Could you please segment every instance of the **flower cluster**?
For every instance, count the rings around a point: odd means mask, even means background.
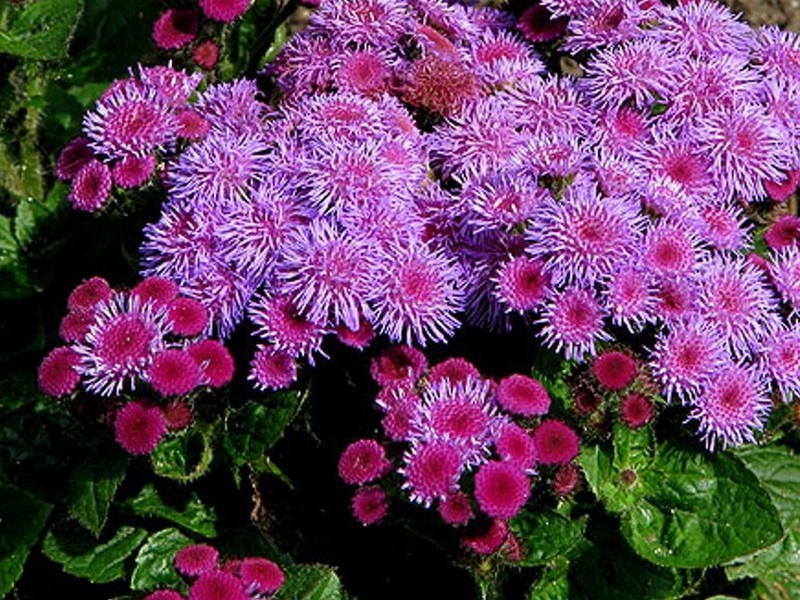
[[[176,284],[164,278],[152,277],[143,280],[130,290],[115,290],[101,277],[92,277],[75,288],[68,298],[68,313],[61,322],[59,333],[65,344],[52,350],[41,363],[38,375],[39,388],[46,394],[55,397],[70,396],[81,386],[87,392],[116,400],[125,394],[148,395],[160,400],[128,400],[113,416],[116,439],[131,454],[146,454],[152,451],[168,429],[182,429],[192,418],[191,407],[183,398],[202,387],[220,388],[232,379],[234,366],[232,357],[223,344],[206,336],[209,324],[207,309],[198,301],[180,294]],[[149,388],[143,392],[141,384]]]
[[[254,82],[244,79],[210,85],[181,110],[197,127],[177,153],[164,153],[167,195],[159,220],[147,226],[142,251],[142,274],[167,277],[208,309],[215,331],[224,339],[248,316],[259,341],[249,376],[261,390],[291,385],[300,359],[313,363],[325,336],[335,332],[344,343],[363,348],[375,332],[401,344],[447,342],[462,323],[499,331],[528,325],[537,341],[580,363],[597,354],[600,345],[630,334],[657,338],[646,358],[665,397],[685,403],[709,449],[753,441],[770,411],[770,395],[789,401],[800,391],[798,258],[796,224],[784,222],[767,236],[772,248],[768,257],[755,255],[750,214],[793,193],[800,175],[800,73],[796,66],[798,36],[769,27],[752,30],[725,7],[709,0],[666,6],[658,2],[541,1],[517,18],[505,11],[427,0],[326,0],[268,69],[282,95],[275,108],[263,103]],[[164,119],[178,118],[173,104],[157,110],[141,98],[149,78],[141,75],[138,85],[114,86],[86,120],[87,147],[103,156],[96,169],[133,152],[149,155],[174,143],[175,129],[163,129]],[[558,50],[581,53],[580,77],[550,74],[533,44],[563,35]]]
[[[436,506],[444,522],[462,528],[464,544],[477,552],[487,554],[495,552],[508,541],[507,521],[519,513],[531,496],[532,479],[540,474],[538,468],[562,478],[565,471],[578,475],[572,462],[579,452],[579,438],[573,429],[562,421],[548,416],[552,400],[541,382],[524,375],[515,374],[495,382],[482,376],[474,365],[461,358],[451,358],[430,367],[423,353],[409,346],[392,346],[372,362],[372,375],[381,387],[375,402],[383,415],[382,425],[386,440],[364,439],[353,442],[342,453],[339,462],[339,475],[346,484],[359,486],[352,503],[353,515],[365,526],[382,521],[388,510],[389,496],[379,480],[394,470],[399,474],[409,499],[426,507]],[[559,488],[566,496],[577,483],[577,478],[569,489]],[[395,458],[394,462],[386,456],[391,453]]]
[[[171,150],[178,140],[189,140],[204,132],[208,125],[188,104],[188,99],[203,78],[200,74],[190,75],[167,66],[141,67],[125,79],[116,81],[104,92],[93,110],[86,114],[83,121],[84,136],[73,139],[62,151],[56,163],[56,177],[63,181],[72,181],[68,199],[75,209],[91,213],[102,208],[109,202],[114,185],[124,189],[141,187],[153,179],[161,153]]]
[[[174,565],[179,574],[192,581],[187,596],[173,589],[161,589],[148,594],[144,600],[192,600],[261,600],[272,597],[282,586],[285,580],[285,574],[277,564],[265,558],[253,557],[220,561],[218,549],[206,544],[196,544],[185,547],[177,552],[174,557]]]

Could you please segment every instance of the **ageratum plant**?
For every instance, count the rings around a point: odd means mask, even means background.
[[[23,557],[33,547],[70,575],[155,599],[280,598],[402,597],[559,598],[753,598],[800,594],[797,396],[800,392],[799,219],[790,213],[800,174],[800,40],[774,26],[753,28],[718,2],[566,1],[478,5],[440,0],[324,0],[309,7],[229,0],[204,0],[151,15],[152,48],[93,96],[53,165],[59,193],[76,223],[122,223],[128,272],[76,272],[56,346],[39,365],[38,384],[69,448],[84,461],[68,479],[66,501],[46,490],[37,522],[11,539]],[[22,471],[10,468],[11,514],[29,497]],[[37,14],[33,2],[7,14],[21,24]],[[408,573],[439,582],[425,593]],[[56,503],[72,518],[48,517]],[[152,519],[171,522],[154,533]]]

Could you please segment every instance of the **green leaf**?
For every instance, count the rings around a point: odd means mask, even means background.
[[[154,486],[147,484],[136,497],[129,501],[128,505],[137,516],[156,517],[168,520],[194,533],[207,537],[216,537],[215,523],[216,519],[213,509],[204,505],[196,494],[192,494],[190,499],[182,510],[177,509],[164,503]]]
[[[341,584],[338,577],[332,568],[324,565],[298,565],[285,568],[286,579],[284,584],[275,596],[275,600],[342,600]]]
[[[609,511],[615,513],[620,513],[629,509],[641,496],[641,487],[638,473],[634,478],[615,467],[615,457],[613,453],[598,445],[592,446],[586,445],[581,448],[577,461],[582,468],[591,489]],[[619,459],[616,463],[619,467]]]
[[[644,497],[636,502],[622,517],[622,533],[638,554],[659,565],[688,568],[717,565],[766,547],[780,539],[783,533],[776,509],[754,475],[737,460],[724,453],[711,456],[685,450],[671,444],[663,444],[658,450],[652,466],[641,474]]]
[[[771,598],[777,598],[783,600],[800,599],[800,457],[794,454],[787,448],[772,446],[768,447],[753,447],[740,451],[736,454],[758,478],[777,508],[787,535],[775,544],[761,551],[737,560],[735,564],[726,567],[726,574],[732,580],[749,577],[758,579]]]
[[[620,537],[615,525],[608,523],[601,525],[599,531],[595,533],[591,544],[586,544],[586,550],[575,560],[570,573],[570,599],[577,598],[588,600],[665,600],[682,597],[687,587],[687,581],[683,574],[675,570],[657,566],[638,557]]]
[[[71,478],[67,501],[69,512],[73,516],[96,537],[99,537],[108,517],[109,508],[118,488],[125,476],[129,460],[127,455],[117,449],[108,449],[93,460],[86,461],[76,469]]]
[[[531,588],[528,593],[528,600],[564,600],[570,598],[570,586],[568,576],[568,571],[569,563],[565,560],[558,562],[554,568],[546,569],[539,580]]]
[[[173,560],[176,552],[193,543],[193,540],[174,528],[169,528],[151,535],[140,549],[135,559],[136,565],[131,578],[131,588],[135,590],[148,591],[161,587],[170,588],[175,588],[183,584],[183,579],[175,569]]]
[[[61,182],[57,182],[47,195],[43,203],[32,200],[25,200],[18,203],[16,215],[14,222],[14,234],[19,245],[24,247],[32,243],[40,232],[49,225],[53,219],[66,204],[66,200],[69,189],[67,185]]]
[[[2,484],[0,488],[0,597],[4,597],[10,590],[21,575],[31,547],[37,539],[52,509],[51,505],[44,502],[29,492],[11,485]]]
[[[111,539],[98,545],[90,536],[82,532],[62,531],[50,531],[45,538],[42,548],[43,553],[52,560],[62,565],[64,572],[97,583],[105,583],[125,578],[128,572],[127,561],[147,537],[146,530],[130,527],[121,527]]]
[[[213,459],[211,432],[192,429],[184,432],[175,437],[164,440],[159,444],[151,455],[151,463],[154,471],[157,475],[185,483],[196,480],[206,472]]]
[[[15,266],[19,260],[19,247],[12,231],[11,221],[8,217],[0,215],[0,269],[6,269]]]
[[[546,564],[560,556],[564,556],[570,550],[582,539],[585,526],[585,520],[576,520],[570,519],[550,510],[532,512],[524,510],[509,523],[523,549],[523,557],[519,564],[525,566],[534,566]]]
[[[241,408],[230,413],[226,421],[225,447],[237,468],[246,464],[261,464],[266,454],[282,436],[286,428],[294,418],[299,405],[299,392],[289,390],[271,395],[266,405],[250,400]]]
[[[82,0],[38,0],[27,5],[24,10],[17,15],[8,29],[0,31],[0,51],[28,59],[51,59],[63,57],[66,53],[72,35],[80,17],[83,5]]]

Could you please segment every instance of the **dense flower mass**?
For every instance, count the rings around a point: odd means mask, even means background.
[[[225,346],[216,340],[206,339],[207,319],[205,309],[200,303],[181,295],[177,286],[170,280],[158,277],[145,278],[130,290],[114,290],[102,277],[93,277],[78,285],[69,296],[67,303],[69,311],[62,321],[59,332],[66,345],[54,349],[42,362],[38,374],[39,387],[47,396],[60,397],[72,394],[79,389],[105,397],[111,402],[135,392],[137,398],[124,404],[112,418],[115,437],[122,447],[132,454],[150,454],[168,429],[180,429],[191,421],[192,406],[178,400],[205,386],[217,389],[229,382],[233,374],[233,358]],[[154,396],[151,401],[140,398],[141,393]]]
[[[594,377],[608,392],[622,392],[647,370],[666,398],[689,405],[709,448],[718,438],[732,445],[752,440],[770,407],[752,413],[733,434],[728,419],[712,417],[713,374],[736,365],[751,373],[756,388],[790,401],[799,381],[790,346],[778,349],[773,341],[778,332],[795,330],[800,297],[796,218],[784,217],[763,236],[770,250],[762,250],[749,215],[786,198],[796,187],[800,170],[800,89],[795,61],[797,36],[767,28],[753,31],[725,7],[709,0],[663,5],[658,2],[541,2],[515,17],[500,10],[434,2],[326,0],[261,76],[272,78],[278,91],[275,106],[267,105],[254,81],[241,79],[197,87],[202,77],[167,67],[148,67],[111,86],[84,119],[84,135],[66,147],[57,164],[58,177],[73,182],[70,199],[77,208],[93,211],[106,203],[113,187],[142,185],[151,179],[155,159],[167,193],[159,218],[146,227],[141,252],[143,275],[168,278],[206,310],[210,330],[226,339],[248,318],[258,341],[250,378],[260,390],[291,385],[304,361],[313,364],[330,332],[361,349],[374,333],[411,346],[448,342],[463,324],[501,331],[531,323],[533,339],[573,362],[592,361]],[[129,348],[103,341],[105,367],[90,375],[97,390],[117,390],[158,353],[158,316],[142,309],[135,323],[108,314],[109,327],[130,328]],[[409,458],[411,473],[437,474],[436,484],[420,474],[424,502],[449,494],[460,471],[442,458],[429,468]],[[156,28],[162,47],[191,43],[197,12],[163,13]],[[561,36],[560,49],[580,57],[581,77],[549,73],[536,43]],[[393,440],[427,428],[432,416],[416,417],[403,405],[385,416]],[[419,448],[447,446],[435,456],[458,453],[462,466],[480,461],[452,428],[447,439],[420,439]],[[248,8],[247,0],[203,0],[199,9],[209,18],[230,23]],[[631,425],[646,419],[647,407],[630,398],[624,411]],[[71,339],[81,336],[81,317],[77,313],[63,328]],[[632,335],[635,359],[623,348],[608,352],[605,343],[628,344]],[[520,400],[502,390],[497,399],[506,410]],[[453,423],[476,406],[448,407]],[[177,380],[165,381],[164,392],[181,388]],[[192,327],[188,316],[175,327]],[[521,415],[541,415],[529,406]],[[492,410],[479,410],[490,423]]]

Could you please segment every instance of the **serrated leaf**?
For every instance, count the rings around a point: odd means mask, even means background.
[[[147,537],[146,530],[129,527],[121,527],[111,539],[98,545],[87,533],[70,531],[48,532],[41,550],[50,559],[62,565],[64,572],[97,583],[106,583],[125,578],[128,572],[127,561]]]
[[[723,453],[711,456],[682,449],[672,444],[665,444],[660,447],[650,468],[641,473],[644,496],[622,516],[622,533],[639,555],[659,565],[686,568],[696,568],[717,565],[766,547],[776,542],[783,534],[777,511],[754,475],[737,460]]]
[[[83,4],[82,0],[38,0],[29,4],[14,19],[8,30],[0,30],[0,51],[24,58],[35,59],[52,59],[64,56],[82,10]]]
[[[183,584],[183,579],[174,567],[174,554],[194,541],[174,528],[169,528],[151,535],[140,549],[135,559],[136,565],[131,578],[131,588],[135,590],[150,591],[159,588],[175,588]]]
[[[614,453],[599,445],[583,445],[577,460],[582,468],[591,489],[609,512],[619,513],[623,512],[631,507],[641,495],[639,475],[635,474],[635,479],[624,479],[624,473],[614,466]]]
[[[3,484],[0,488],[0,597],[4,597],[12,588],[21,575],[31,547],[37,539],[53,507],[30,493],[15,486]]]
[[[210,432],[202,432],[195,430],[189,430],[177,436],[164,440],[158,445],[151,455],[150,459],[153,470],[157,475],[185,483],[195,480],[205,474],[213,459],[213,452]]]
[[[127,455],[116,449],[109,449],[84,463],[76,469],[71,478],[67,501],[69,513],[73,516],[96,537],[99,537],[108,517],[109,508],[118,488],[125,476],[129,460]]]
[[[322,565],[298,565],[285,568],[286,579],[283,585],[276,595],[274,600],[342,600],[342,593],[340,580],[332,568]]]
[[[250,400],[241,408],[230,413],[226,421],[226,432],[224,446],[237,467],[247,464],[260,463],[265,455],[282,436],[285,429],[291,422],[297,411],[299,404],[299,394],[295,391],[285,391],[271,395],[265,404]]]
[[[516,536],[523,550],[523,556],[519,564],[523,566],[534,566],[546,564],[554,559],[565,555],[582,539],[585,526],[585,520],[575,520],[567,518],[551,510],[535,511],[523,511],[511,521],[510,525]]]
[[[737,452],[737,457],[744,463],[747,468],[755,474],[764,488],[770,496],[781,517],[782,522],[787,526],[793,523],[800,522],[800,456],[792,453],[788,448],[773,446],[754,446]]]
[[[204,505],[197,495],[192,494],[184,509],[177,509],[167,504],[162,500],[154,486],[146,485],[136,497],[129,501],[128,505],[137,516],[158,517],[172,522],[190,531],[206,537],[216,537],[215,523],[216,519],[213,509]]]

